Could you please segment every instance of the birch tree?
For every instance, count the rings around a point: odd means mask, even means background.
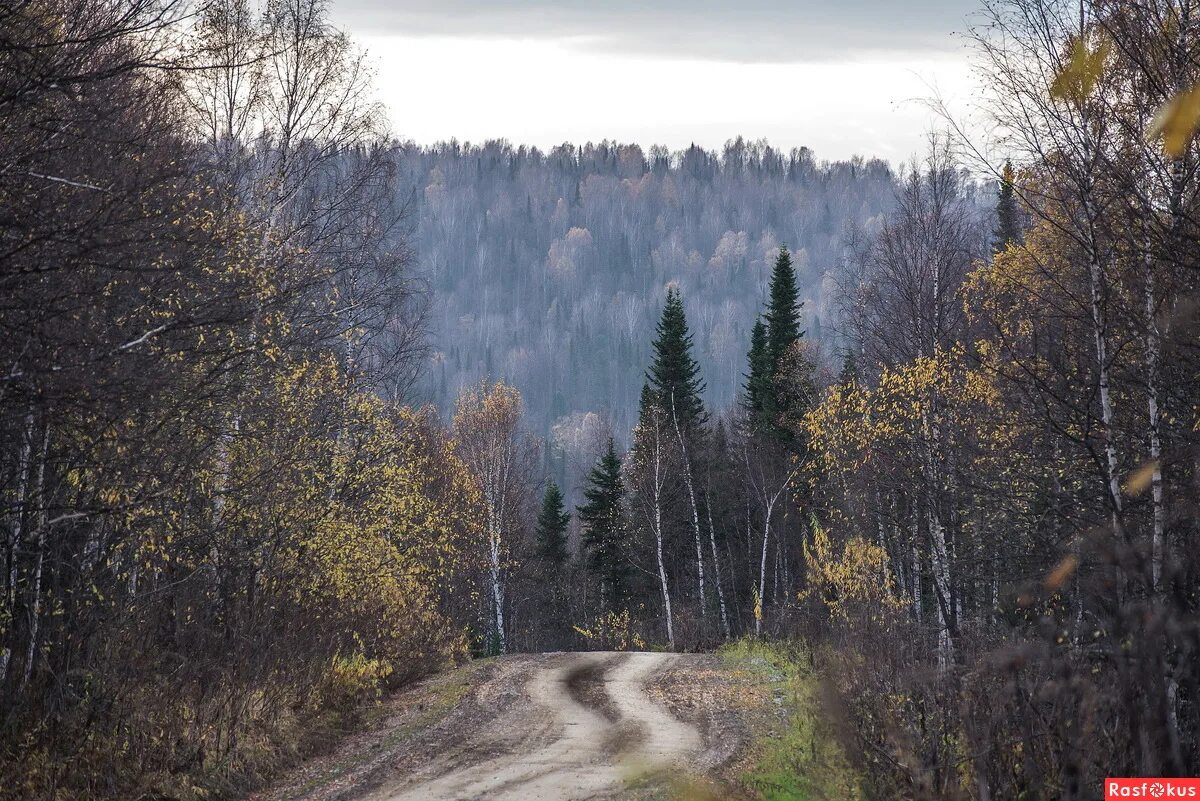
[[[505,604],[505,576],[508,557],[530,489],[530,470],[536,458],[536,445],[521,429],[521,397],[518,391],[502,382],[490,383],[486,381],[464,390],[457,401],[453,424],[454,432],[463,459],[471,471],[482,498],[485,522],[488,593],[491,606],[492,632],[499,653],[506,653]]]

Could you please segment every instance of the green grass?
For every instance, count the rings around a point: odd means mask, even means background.
[[[792,642],[771,643],[744,638],[721,649],[720,653],[730,667],[749,671],[769,687],[774,716],[755,742],[753,765],[738,778],[746,787],[755,791],[766,801],[856,801],[862,797],[857,779],[823,718],[819,700],[819,679],[813,670],[810,652],[800,644]]]

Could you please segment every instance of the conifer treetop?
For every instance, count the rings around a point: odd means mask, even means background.
[[[800,327],[800,316],[802,305],[796,283],[796,277],[790,253],[786,245],[782,245],[773,269],[766,312],[767,342],[772,372],[776,372],[789,348],[805,334]]]
[[[673,413],[678,415],[680,425],[688,429],[704,423],[706,416],[701,396],[706,386],[700,375],[699,365],[692,355],[693,338],[689,330],[681,295],[675,286],[668,288],[661,318],[656,328],[656,337],[653,344],[654,356],[647,374],[647,380],[650,391],[668,417]]]
[[[567,531],[571,515],[565,509],[564,498],[561,491],[552,479],[547,486],[536,522],[536,531],[539,550],[544,558],[556,564],[563,564],[567,558]]]

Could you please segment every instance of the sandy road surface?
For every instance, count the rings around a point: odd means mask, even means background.
[[[754,732],[762,723],[755,710],[767,710],[768,690],[712,654],[592,653],[516,654],[478,661],[433,675],[388,697],[371,715],[372,720],[246,799],[252,801],[550,801],[584,799],[637,801],[663,797],[666,785],[695,787],[697,782],[721,789],[708,797],[730,800],[746,797],[732,780]]]
[[[552,655],[533,670],[525,688],[534,709],[522,709],[531,737],[518,738],[513,749],[505,753],[474,760],[470,751],[451,751],[435,758],[409,776],[386,781],[365,797],[374,801],[561,801],[602,798],[621,790],[627,780],[644,771],[684,764],[703,747],[700,732],[649,699],[644,690],[646,683],[680,657],[653,653],[578,653]],[[503,727],[506,723],[500,719],[492,724]],[[499,732],[479,733],[485,737]]]

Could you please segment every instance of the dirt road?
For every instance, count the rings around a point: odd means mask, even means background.
[[[722,765],[728,765],[748,735],[722,699],[722,681],[745,690],[720,669],[712,655],[616,652],[517,655],[490,660],[436,678],[411,692],[392,699],[391,706],[371,730],[346,740],[335,752],[304,767],[283,784],[255,797],[256,801],[564,801],[660,797],[653,787],[688,775],[712,777]]]
[[[373,801],[469,801],[474,798],[495,801],[562,801],[602,797],[620,788],[638,773],[675,764],[682,766],[702,748],[701,736],[693,726],[678,720],[648,699],[643,690],[644,684],[677,657],[650,653],[582,653],[561,655],[535,670],[528,684],[529,698],[552,721],[557,735],[544,746],[500,755],[474,764],[462,764],[455,754],[434,763],[414,777],[366,796]]]

